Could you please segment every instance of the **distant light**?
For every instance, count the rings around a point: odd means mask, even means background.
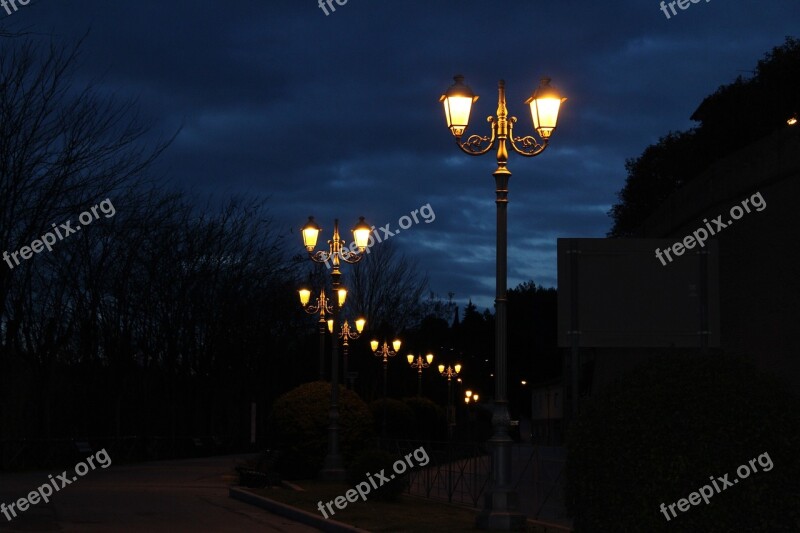
[[[795,114],[787,120],[787,124],[790,126],[792,126],[796,125],[798,121],[798,117],[797,114]]]
[[[522,380],[521,383],[523,386],[527,385],[527,381],[526,380]]]

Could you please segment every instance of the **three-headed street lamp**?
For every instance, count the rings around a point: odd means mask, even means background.
[[[560,105],[566,100],[550,84],[550,78],[543,78],[540,85],[525,102],[530,108],[533,126],[541,142],[532,136],[514,136],[513,130],[518,118],[508,115],[505,94],[505,81],[499,80],[497,115],[487,117],[491,127],[491,136],[471,135],[462,142],[462,137],[468,126],[472,104],[479,99],[465,83],[463,76],[456,75],[454,84],[439,98],[444,106],[447,126],[455,138],[457,146],[467,154],[475,156],[486,154],[495,146],[497,167],[493,174],[495,179],[497,213],[495,363],[495,406],[492,419],[493,435],[489,441],[492,446],[492,482],[485,501],[485,506],[477,521],[477,527],[508,530],[518,528],[524,524],[525,516],[519,512],[518,497],[511,480],[510,448],[512,441],[508,432],[510,424],[507,402],[507,332],[506,309],[507,272],[507,220],[508,184],[511,173],[507,167],[509,145],[518,154],[528,157],[537,156],[545,150],[556,127]]]
[[[396,356],[400,349],[402,343],[399,339],[395,339],[392,343],[392,349],[390,349],[388,344],[385,340],[381,345],[378,340],[373,340],[370,342],[370,346],[373,352],[376,357],[382,357],[383,367],[383,412],[382,435],[385,439],[387,433],[386,420],[387,381],[388,358]]]
[[[371,229],[362,216],[352,230],[357,251],[344,246],[347,242],[339,237],[338,219],[335,219],[333,237],[328,242],[329,250],[314,251],[321,229],[311,216],[302,230],[304,245],[311,259],[318,263],[331,263],[332,290],[340,296],[333,303],[330,314],[332,332],[335,331],[339,311],[346,297],[346,290],[340,287],[340,260],[352,264],[359,262],[365,254]],[[332,346],[331,395],[329,412],[328,449],[323,468],[320,474],[323,479],[341,481],[347,478],[339,448],[338,421],[339,416],[338,403],[339,384],[338,365],[338,342],[333,341]]]
[[[422,369],[430,366],[434,358],[433,354],[428,353],[423,360],[422,354],[415,357],[412,353],[407,355],[407,360],[411,368],[415,368],[418,369],[418,391],[417,396],[421,398],[422,392]]]
[[[360,317],[354,321],[356,329],[354,332],[351,328],[348,321],[344,320],[341,326],[341,330],[337,336],[342,339],[343,351],[343,375],[346,381],[349,377],[348,368],[349,340],[354,340],[359,338],[365,327],[366,321],[363,317]],[[331,334],[333,334],[333,319],[328,319],[328,328]]]
[[[443,363],[437,366],[439,371],[442,376],[447,378],[448,388],[448,407],[447,411],[448,433],[448,437],[452,439],[453,430],[455,423],[455,409],[453,404],[452,387],[452,378],[456,377],[460,372],[463,366],[459,364],[452,366],[445,366]]]

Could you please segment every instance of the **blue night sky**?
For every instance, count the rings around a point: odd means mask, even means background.
[[[416,224],[391,239],[430,276],[432,290],[443,296],[452,291],[459,303],[471,298],[482,308],[491,306],[494,292],[494,157],[471,158],[458,150],[445,124],[439,97],[458,72],[481,98],[474,108],[469,133],[489,133],[485,117],[495,113],[497,80],[506,79],[509,113],[520,118],[516,134],[532,134],[531,116],[523,102],[546,74],[569,99],[563,106],[559,126],[546,153],[531,159],[510,155],[509,287],[530,279],[546,286],[556,286],[556,239],[562,237],[602,237],[612,225],[608,212],[625,178],[624,162],[668,132],[692,127],[689,117],[705,96],[751,70],[764,53],[798,31],[800,4],[795,0],[699,1],[667,19],[656,0],[600,2],[479,1],[401,2],[348,0],[326,16],[315,0],[253,1],[35,1],[9,16],[0,9],[5,29],[54,35],[57,42],[73,42],[88,31],[78,72],[80,82],[97,82],[105,92],[136,98],[143,116],[153,124],[153,138],[180,134],[153,170],[168,186],[188,189],[204,199],[236,194],[266,196],[276,224],[301,247],[297,230],[312,213],[328,232],[336,216],[347,229],[363,214],[373,225],[397,227],[398,218],[429,203],[436,220]]]

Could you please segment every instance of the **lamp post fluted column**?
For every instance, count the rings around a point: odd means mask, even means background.
[[[550,84],[550,78],[543,78],[540,85],[525,103],[530,105],[533,125],[542,142],[531,136],[514,137],[513,130],[517,117],[508,117],[504,80],[498,81],[498,102],[496,116],[487,117],[491,127],[491,137],[471,134],[465,141],[461,140],[468,126],[471,107],[478,98],[464,82],[464,77],[459,75],[454,78],[455,82],[439,100],[443,102],[448,127],[451,131],[459,148],[469,155],[477,156],[486,154],[495,146],[497,167],[493,173],[496,191],[496,243],[495,394],[492,420],[493,434],[489,441],[492,449],[492,477],[490,489],[486,496],[484,508],[477,520],[478,528],[510,530],[517,529],[524,524],[525,516],[519,512],[518,496],[511,479],[511,439],[509,435],[510,420],[507,396],[507,222],[508,186],[511,173],[507,167],[509,145],[518,154],[528,157],[539,155],[547,148],[550,137],[556,126],[559,107],[564,100]]]

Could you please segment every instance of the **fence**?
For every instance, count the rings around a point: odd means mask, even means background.
[[[491,477],[491,456],[487,443],[413,441],[409,440],[386,440],[381,443],[383,448],[398,456],[406,454],[421,446],[426,450],[431,460],[428,466],[409,470],[407,492],[412,495],[444,500],[477,508],[482,505],[482,497],[490,487]],[[564,486],[563,472],[565,456],[563,448],[514,443],[511,450],[512,478],[514,485],[520,496],[520,510],[530,518],[548,520],[566,520],[563,492]]]

